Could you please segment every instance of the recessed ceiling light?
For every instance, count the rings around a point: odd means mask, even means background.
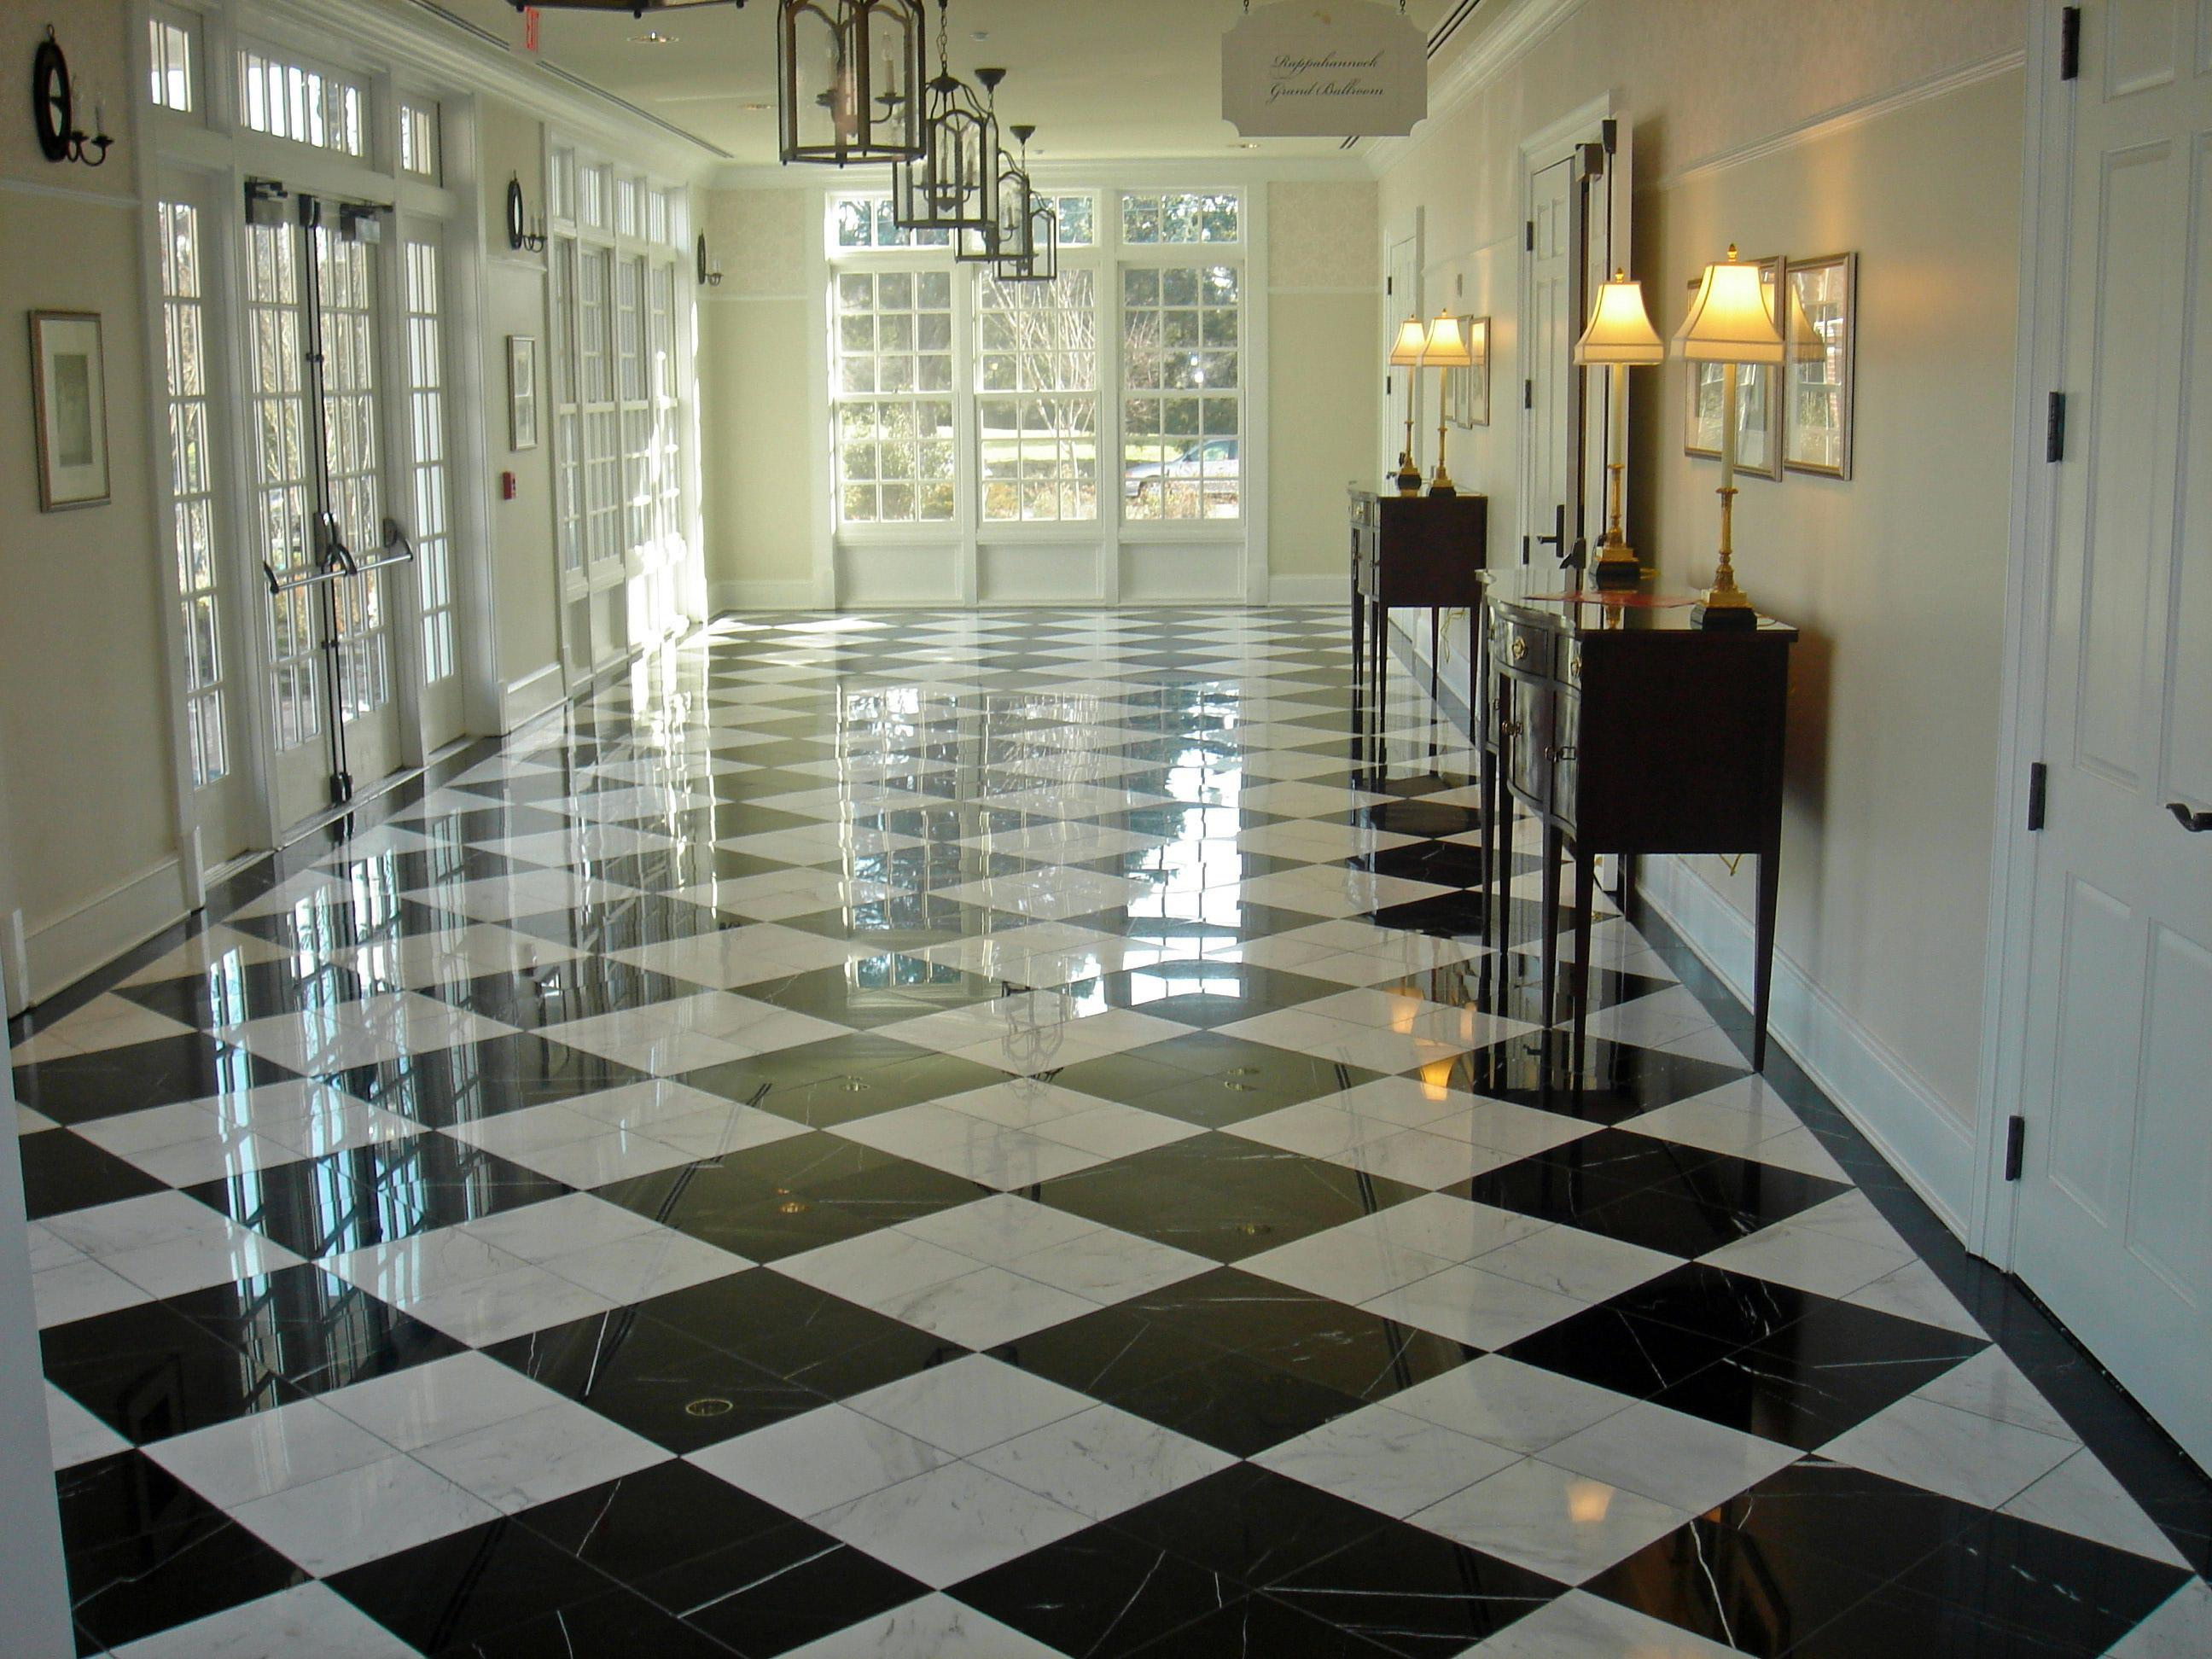
[[[1245,141],[1235,143],[1231,147],[1236,149],[1248,151],[1258,150],[1261,147],[1257,142]]]
[[[633,43],[658,46],[678,44],[678,38],[653,28],[641,34],[629,37]]]
[[[769,103],[755,101],[740,105],[741,111],[744,112],[762,112],[769,111],[772,106]]]
[[[989,30],[976,30],[971,32],[970,40],[978,45],[986,41],[989,39]]]

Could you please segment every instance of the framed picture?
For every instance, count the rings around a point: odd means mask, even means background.
[[[1468,315],[1460,318],[1462,334],[1476,362],[1474,368],[1444,371],[1447,381],[1445,408],[1449,422],[1464,429],[1491,424],[1491,374],[1489,367],[1490,318]]]
[[[1843,253],[1789,262],[1787,271],[1790,325],[1785,335],[1792,345],[1790,362],[1785,366],[1784,465],[1792,470],[1846,480],[1852,475],[1856,253]]]
[[[40,509],[46,513],[106,503],[111,493],[101,317],[91,313],[36,311],[30,317]]]
[[[1739,366],[1737,441],[1737,473],[1779,480],[1783,476],[1782,398],[1776,394],[1779,372],[1769,365]],[[1720,363],[1687,362],[1687,399],[1685,419],[1685,452],[1691,456],[1719,459],[1724,367]],[[1779,255],[1757,260],[1771,315],[1778,315],[1776,298],[1786,280],[1785,262]],[[1694,294],[1698,281],[1693,278],[1689,287]]]
[[[510,414],[510,449],[519,452],[537,449],[541,442],[540,409],[537,368],[537,341],[532,337],[509,336],[507,348]]]

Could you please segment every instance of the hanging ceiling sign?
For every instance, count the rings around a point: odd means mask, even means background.
[[[1223,41],[1223,113],[1245,137],[1402,136],[1427,114],[1426,47],[1423,34],[1395,8],[1356,0],[1286,0],[1248,12]]]

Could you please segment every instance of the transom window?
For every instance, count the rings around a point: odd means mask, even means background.
[[[439,106],[433,101],[408,99],[400,101],[398,123],[400,171],[407,174],[436,183],[441,176],[441,138]]]
[[[830,207],[830,233],[832,247],[842,251],[904,248],[941,248],[950,246],[950,233],[943,230],[909,230],[896,224],[894,204],[889,198],[845,197],[833,199]]]
[[[1129,245],[1233,244],[1243,241],[1241,196],[1232,192],[1124,192],[1121,197],[1121,240]]]
[[[244,125],[254,131],[358,158],[366,155],[366,118],[364,90],[359,84],[307,64],[284,61],[250,47],[240,52],[240,116]]]
[[[193,71],[193,36],[188,25],[156,15],[149,21],[151,100],[157,106],[179,112],[191,113],[197,105]]]

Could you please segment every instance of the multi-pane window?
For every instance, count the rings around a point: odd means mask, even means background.
[[[1241,198],[1234,192],[1126,192],[1121,197],[1121,240],[1128,245],[1234,244],[1243,240]]]
[[[873,249],[939,248],[951,246],[951,234],[944,230],[908,230],[896,224],[894,203],[888,198],[848,197],[833,199],[830,205],[831,245],[839,251]]]
[[[1136,521],[1237,517],[1241,511],[1241,278],[1232,265],[1127,266],[1121,273],[1123,367],[1124,516]]]
[[[572,574],[582,566],[582,533],[581,419],[576,395],[577,378],[573,346],[575,322],[574,292],[579,249],[573,237],[556,240],[550,262],[550,319],[553,347],[550,365],[552,392],[556,540],[562,567]]]
[[[441,175],[441,138],[439,106],[433,101],[406,99],[399,103],[398,126],[400,171],[410,175],[437,183]]]
[[[835,375],[841,518],[851,524],[946,521],[953,518],[956,497],[952,349],[952,273],[941,270],[841,271],[836,278]]]
[[[246,227],[247,249],[243,264],[248,384],[247,413],[253,448],[253,505],[247,534],[258,561],[284,578],[306,574],[311,568],[308,414],[303,378],[298,237],[290,226],[252,224]],[[269,599],[267,613],[272,738],[280,751],[296,748],[321,732],[313,591],[296,586]]]
[[[1095,276],[1089,270],[1066,270],[1052,283],[1006,283],[985,275],[977,283],[975,313],[976,415],[983,517],[988,521],[1088,520],[1097,518],[1098,364]]]
[[[593,564],[621,554],[619,416],[612,368],[611,250],[586,246],[579,252],[577,295],[577,380],[582,420],[586,559]]]
[[[157,106],[180,112],[191,112],[197,106],[192,68],[193,40],[190,29],[184,24],[157,15],[149,20],[151,101]]]
[[[213,516],[214,483],[202,260],[202,218],[197,207],[167,200],[159,204],[160,254],[174,540],[185,642],[187,738],[195,788],[228,775],[224,682],[226,678]]]
[[[1057,215],[1060,246],[1063,249],[1088,248],[1097,243],[1097,197],[1091,193],[1052,195],[1045,202]]]
[[[418,587],[422,616],[423,678],[425,684],[442,683],[456,672],[457,660],[453,607],[452,545],[447,509],[447,467],[442,352],[441,272],[436,243],[410,240],[404,249],[406,366],[409,381],[409,454]]]
[[[283,61],[251,48],[240,52],[240,115],[243,125],[252,131],[359,158],[366,154],[366,109],[364,92],[359,84],[304,64]]]

